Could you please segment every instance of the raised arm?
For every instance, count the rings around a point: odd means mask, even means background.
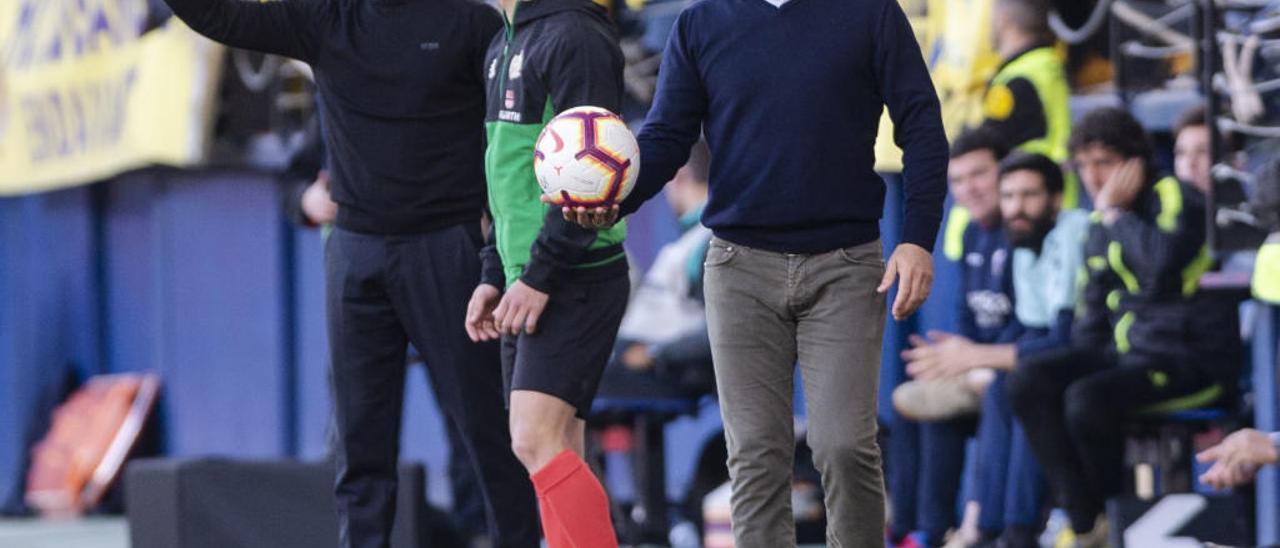
[[[227,46],[280,55],[310,62],[317,48],[316,29],[329,4],[327,0],[274,0],[270,1],[246,0],[165,0],[176,16],[198,33]]]

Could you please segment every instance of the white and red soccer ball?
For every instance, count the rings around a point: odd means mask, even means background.
[[[622,201],[631,191],[637,178],[639,166],[639,151],[636,139],[621,118],[606,109],[587,106],[581,106],[564,111],[547,123],[535,144],[534,172],[543,193],[551,197],[558,206],[607,207]]]

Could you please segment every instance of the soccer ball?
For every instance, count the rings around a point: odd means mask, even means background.
[[[587,106],[581,106],[564,111],[552,119],[543,129],[535,144],[534,171],[542,192],[550,197],[557,206],[608,207],[623,200],[631,191],[637,178],[639,166],[639,151],[637,141],[620,117],[605,109]]]

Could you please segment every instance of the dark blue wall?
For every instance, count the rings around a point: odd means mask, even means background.
[[[26,460],[26,449],[47,427],[47,412],[31,420],[30,409],[50,409],[60,398],[68,378],[104,369],[100,349],[101,323],[96,313],[99,309],[96,272],[93,268],[97,251],[91,193],[85,189],[0,201],[0,499],[8,507],[21,496],[20,474]]]
[[[246,173],[188,173],[165,170],[131,174],[108,183],[0,201],[0,385],[5,392],[0,407],[0,500],[9,511],[17,508],[27,447],[47,426],[42,419],[75,379],[98,373],[155,370],[165,382],[161,412],[163,450],[174,455],[217,454],[272,456],[283,454],[293,441],[285,438],[294,409],[284,403],[291,390],[287,383],[284,286],[286,229],[282,223],[274,183],[269,177]]]
[[[37,195],[0,199],[0,512],[19,511],[27,450],[46,431],[48,414],[78,380],[94,374],[134,371],[157,371],[165,382],[160,411],[162,450],[173,456],[208,455],[321,458],[325,455],[329,410],[323,300],[322,242],[318,230],[292,228],[282,218],[277,185],[270,175],[243,171],[185,171],[158,169],[128,174],[105,183]],[[423,370],[410,371],[404,423],[403,456],[430,464],[432,499],[444,502],[448,496],[443,474],[447,451],[441,423]],[[636,263],[647,267],[659,246],[673,238],[677,230],[665,203],[657,199],[637,216],[631,246]]]

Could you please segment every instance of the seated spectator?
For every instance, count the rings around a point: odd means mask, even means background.
[[[1280,432],[1265,433],[1252,429],[1243,429],[1232,434],[1220,443],[1198,454],[1196,459],[1202,463],[1212,463],[1211,468],[1199,477],[1201,482],[1218,489],[1223,489],[1243,485],[1252,481],[1256,473],[1262,466],[1277,464],[1280,460]],[[1275,238],[1280,229],[1280,162],[1271,162],[1259,180],[1258,191],[1249,207],[1257,218],[1260,228],[1272,232],[1272,238],[1263,244],[1258,268],[1252,281],[1254,297],[1262,301],[1280,305],[1280,238]],[[1269,254],[1276,260],[1268,261],[1264,256]]]
[[[1255,192],[1248,205],[1248,210],[1254,218],[1256,226],[1269,235],[1258,250],[1256,266],[1253,272],[1252,284],[1254,297],[1260,301],[1280,306],[1280,159],[1272,159],[1260,172],[1256,182]]]
[[[1239,343],[1233,306],[1216,306],[1198,292],[1199,279],[1211,262],[1206,248],[1203,194],[1172,177],[1157,177],[1151,162],[1152,150],[1144,130],[1132,116],[1120,109],[1106,108],[1088,113],[1074,129],[1069,145],[1072,161],[1098,210],[1091,216],[1080,279],[1084,285],[1073,323],[1070,346],[1032,356],[1010,373],[1007,389],[1015,416],[1020,420],[1032,449],[1070,519],[1076,547],[1104,546],[1107,532],[1102,512],[1106,498],[1118,492],[1123,483],[1124,419],[1152,405],[1186,397],[1205,405],[1233,383],[1239,366],[1231,347]]]
[[[971,220],[964,231],[960,251],[961,296],[957,303],[961,336],[981,344],[1012,341],[1017,333],[1010,330],[1013,311],[1013,284],[1008,266],[1010,253],[1001,222],[999,178],[1000,162],[1008,152],[1008,147],[998,133],[984,127],[962,133],[952,146],[948,171],[950,191],[958,206],[964,208]],[[907,381],[894,390],[893,397],[895,408],[910,420],[927,422],[976,413],[980,407],[983,385],[975,387],[960,375],[939,375],[927,380]],[[907,350],[903,356],[914,356]]]
[[[1210,147],[1211,134],[1207,122],[1205,109],[1201,104],[1187,110],[1180,115],[1175,125],[1174,138],[1174,174],[1179,180],[1191,185],[1207,197],[1212,191],[1212,182],[1211,173],[1212,163]]]
[[[911,349],[904,352],[910,374],[921,380],[959,377],[984,367],[999,370],[984,399],[979,434],[979,476],[976,489],[981,537],[977,545],[1035,547],[1041,519],[1042,478],[1021,430],[1013,422],[1006,394],[1006,377],[1020,362],[1048,349],[1067,347],[1075,299],[1074,274],[1083,264],[1080,245],[1088,226],[1088,214],[1076,209],[1063,209],[1064,178],[1061,170],[1052,159],[1038,154],[1015,153],[1000,163],[1000,205],[1005,235],[1013,248],[1012,277],[1016,323],[1004,332],[1016,336],[983,344],[962,335],[933,332],[927,340],[916,338]]]
[[[966,222],[957,250],[959,283],[958,314],[963,335],[979,342],[1007,342],[1017,335],[1010,331],[1013,311],[1009,251],[1001,226],[998,182],[999,162],[1008,152],[1008,146],[998,133],[990,129],[980,128],[960,134],[951,147],[948,171],[949,189],[958,208],[965,213]],[[974,428],[972,416],[980,406],[982,388],[972,388],[964,377],[958,376],[926,381],[907,381],[893,392],[894,405],[902,416],[913,421],[929,421],[920,425],[919,493],[914,523],[910,518],[896,520],[890,534],[905,535],[907,527],[918,527],[923,534],[922,543],[927,546],[941,546],[949,529],[956,525],[956,505],[964,469],[964,447]]]
[[[679,239],[663,247],[632,298],[620,328],[614,356],[602,383],[602,393],[610,393],[611,379],[625,378],[627,372],[650,374],[670,383],[681,393],[708,393],[714,388],[714,382],[702,295],[702,266],[712,233],[699,222],[707,196],[709,154],[705,143],[699,143],[692,149],[689,161],[666,187],[666,195],[672,208],[679,216],[683,234]]]

